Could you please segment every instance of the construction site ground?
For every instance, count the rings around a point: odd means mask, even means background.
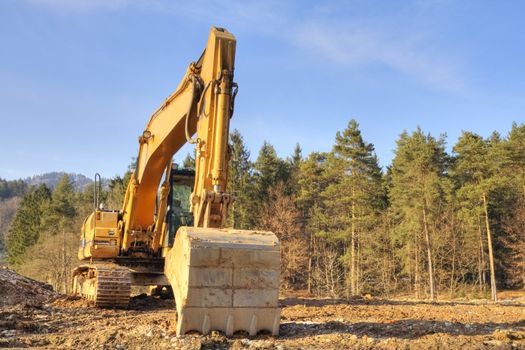
[[[17,297],[0,305],[0,348],[93,349],[341,349],[525,349],[525,299],[522,293],[501,293],[502,302],[493,303],[482,300],[470,301],[459,300],[434,302],[399,299],[356,298],[349,300],[320,299],[295,296],[282,298],[282,319],[279,338],[266,334],[250,337],[241,333],[229,339],[217,332],[204,336],[192,334],[181,337],[175,335],[177,316],[172,301],[144,295],[133,296],[129,309],[122,310],[94,308],[86,301],[77,298],[50,294],[48,289],[35,281],[19,279],[13,286],[5,281],[0,272],[0,300],[16,291]],[[44,298],[38,291],[38,287],[47,291]]]

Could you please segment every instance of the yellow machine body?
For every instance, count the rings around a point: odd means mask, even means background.
[[[121,239],[118,226],[118,212],[114,211],[105,211],[97,210],[89,215],[84,222],[81,229],[81,237],[78,258],[82,260],[90,258],[113,258],[118,256],[120,252]]]

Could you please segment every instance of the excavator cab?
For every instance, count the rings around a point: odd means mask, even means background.
[[[174,166],[171,171],[169,182],[170,186],[170,191],[168,197],[168,207],[166,215],[166,221],[168,233],[167,238],[168,239],[167,246],[172,247],[175,239],[175,235],[178,229],[182,226],[193,226],[193,215],[191,212],[190,196],[193,189],[195,178],[195,171],[192,169],[181,169]]]

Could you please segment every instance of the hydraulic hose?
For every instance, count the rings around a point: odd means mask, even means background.
[[[190,98],[190,103],[188,107],[188,109],[185,115],[185,134],[187,142],[191,144],[194,144],[198,142],[198,138],[191,138],[190,134],[189,133],[189,121],[191,114],[192,110],[194,109],[196,97],[197,88],[200,87],[200,82],[197,76],[195,75],[190,75],[188,79],[192,84],[192,86]],[[200,97],[199,95],[199,99],[200,101]]]

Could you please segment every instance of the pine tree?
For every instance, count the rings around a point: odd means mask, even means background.
[[[294,149],[294,151],[291,157],[287,158],[287,166],[288,174],[285,185],[285,189],[286,193],[293,196],[297,195],[299,188],[299,183],[298,185],[299,177],[299,173],[301,164],[303,161],[302,150],[299,144],[297,143]]]
[[[23,261],[24,255],[27,249],[36,243],[39,239],[42,228],[42,215],[45,207],[51,198],[51,192],[45,185],[41,185],[40,187],[33,189],[24,196],[10,228],[7,242],[8,260],[10,264],[19,264]]]
[[[122,176],[118,175],[111,179],[110,179],[108,184],[109,190],[105,195],[107,202],[107,208],[116,210],[121,208],[122,204],[123,206],[124,199],[131,176],[136,166],[136,160],[137,159],[133,158],[126,171]]]
[[[0,200],[0,254],[6,251],[7,238],[8,236],[10,226],[15,216],[19,206],[22,198],[17,196],[11,198]]]
[[[328,171],[335,172],[334,177],[338,180],[327,188],[325,193],[327,209],[332,217],[331,233],[342,241],[345,247],[345,259],[348,272],[349,294],[356,295],[360,293],[361,289],[362,270],[361,257],[362,249],[370,237],[378,218],[378,214],[383,206],[382,182],[382,176],[373,145],[364,141],[358,123],[352,119],[345,130],[336,134],[336,141],[333,151],[333,157],[329,157]]]
[[[68,175],[64,175],[59,182],[52,194],[51,199],[44,208],[43,219],[43,226],[48,233],[55,234],[60,233],[64,230],[71,228],[71,224],[76,214],[76,194],[71,183]]]
[[[127,171],[122,177],[118,175],[111,179],[110,180],[108,185],[109,189],[107,196],[107,201],[108,201],[107,205],[108,209],[113,209],[115,210],[120,209],[123,204],[126,191],[127,191],[127,187],[131,177],[131,171]]]
[[[290,161],[291,165],[293,169],[298,169],[303,159],[302,153],[302,149],[299,143],[297,143],[294,149],[294,151]]]
[[[495,231],[496,257],[496,263],[500,266],[499,276],[503,285],[508,288],[523,287],[525,279],[523,273],[525,269],[525,236],[522,229],[524,216],[523,205],[525,201],[525,124],[519,125],[514,122],[506,140],[498,143],[492,161],[494,165],[493,173],[495,174],[493,184],[497,179],[496,190],[492,191],[491,213]]]
[[[319,153],[313,152],[305,160],[301,162],[298,173],[298,188],[296,200],[297,205],[302,214],[304,222],[303,226],[308,242],[308,263],[307,288],[309,292],[313,292],[314,288],[319,292],[326,292],[332,289],[326,279],[321,277],[326,269],[323,263],[328,256],[321,254],[320,245],[326,243],[319,237],[321,233],[326,231],[324,211],[324,203],[322,199],[322,194],[328,185],[330,181],[326,175],[326,160],[328,156],[326,153]]]
[[[399,251],[403,265],[403,272],[411,275],[413,282],[416,298],[420,295],[423,274],[420,267],[422,261],[426,260],[428,275],[428,286],[431,300],[436,297],[436,290],[435,286],[433,236],[437,236],[442,209],[445,205],[447,184],[446,171],[448,163],[448,157],[445,152],[445,141],[444,136],[436,139],[430,135],[425,135],[419,127],[412,135],[403,132],[397,142],[397,146],[391,169],[392,183],[389,194],[393,211],[396,236],[396,240],[403,248]],[[425,253],[420,252],[423,246]]]
[[[326,173],[326,165],[328,154],[326,153],[313,152],[300,164],[299,171],[298,184],[299,188],[297,198],[298,207],[304,212],[307,217],[311,216],[308,212],[313,207],[321,205],[321,193],[325,190],[328,183]]]
[[[489,176],[490,170],[488,166],[489,142],[485,140],[480,136],[470,132],[463,132],[453,148],[455,157],[451,171],[451,174],[456,184],[457,216],[462,228],[462,233],[469,242],[479,242],[475,245],[470,245],[470,251],[475,250],[474,254],[465,254],[465,256],[477,256],[476,260],[478,280],[481,291],[485,289],[486,255],[486,251],[487,241],[483,233],[486,229],[484,224],[484,213],[482,202],[483,185],[485,181]]]
[[[231,209],[229,216],[229,224],[233,227],[243,229],[247,229],[253,227],[253,219],[250,214],[253,207],[251,197],[253,194],[252,177],[251,179],[252,166],[250,160],[250,153],[245,146],[243,138],[237,129],[230,134],[231,146],[231,152],[229,164],[229,168],[228,191],[235,196],[235,200]]]
[[[261,203],[267,201],[268,197],[268,189],[272,186],[280,182],[285,182],[288,178],[289,173],[286,165],[284,161],[278,157],[274,147],[272,145],[265,141],[259,152],[259,154],[254,164],[255,173],[254,176],[256,197]]]
[[[28,186],[25,181],[21,180],[12,180],[10,181],[0,178],[0,200],[4,199],[13,198],[11,197],[21,196],[27,192]]]
[[[502,223],[502,227],[505,232],[505,236],[501,238],[505,250],[497,255],[503,255],[505,262],[503,265],[505,273],[505,285],[509,288],[518,288],[523,289],[525,286],[525,198],[522,197],[517,200],[506,214]]]
[[[511,255],[512,246],[506,247],[510,242],[504,226],[510,227],[508,223],[508,218],[512,213],[514,204],[518,202],[523,191],[523,173],[520,169],[520,156],[515,155],[515,149],[520,149],[519,135],[523,133],[514,125],[508,140],[502,140],[498,133],[493,133],[490,138],[486,140],[475,134],[468,132],[464,132],[453,149],[456,155],[454,166],[452,172],[458,183],[457,195],[461,208],[460,212],[462,221],[467,223],[466,228],[474,231],[477,226],[479,246],[479,252],[478,265],[480,286],[484,289],[485,280],[486,260],[490,273],[491,299],[497,300],[497,286],[498,276],[505,280],[504,272],[513,270],[509,265],[511,261],[506,255]]]
[[[500,170],[504,172],[507,177],[515,183],[513,185],[521,191],[523,196],[525,196],[525,124],[519,125],[514,122],[506,140],[499,145],[501,149],[499,153],[500,157],[498,166]]]

